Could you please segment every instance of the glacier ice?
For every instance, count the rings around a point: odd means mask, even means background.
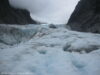
[[[57,26],[57,28],[49,28],[49,25],[43,24],[42,25],[38,25],[38,32],[28,41],[23,43],[23,42],[17,45],[11,46],[13,47],[9,47],[2,49],[0,47],[0,75],[7,75],[5,74],[14,75],[14,74],[21,75],[67,75],[65,74],[72,75],[100,75],[100,38],[100,34],[86,33],[71,31],[62,26]],[[76,50],[80,50],[80,51],[84,49],[84,51],[90,48],[93,45],[98,46],[98,50],[94,50],[88,53],[83,53],[75,52],[74,49]],[[63,47],[69,45],[71,46],[67,47],[71,50],[73,50],[72,52],[66,51],[63,50]],[[22,26],[22,28],[20,29],[25,29],[29,28],[26,26]],[[33,27],[34,29],[34,25],[32,25],[28,27],[31,28]]]

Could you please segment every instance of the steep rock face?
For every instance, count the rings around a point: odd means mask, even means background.
[[[70,25],[73,30],[81,31],[92,32],[96,33],[100,33],[100,0],[81,0],[76,7],[76,8],[73,13],[68,23],[68,25]]]
[[[9,4],[8,0],[0,0],[0,24],[28,24],[37,23],[31,19],[28,11],[24,10],[16,9],[11,7]]]

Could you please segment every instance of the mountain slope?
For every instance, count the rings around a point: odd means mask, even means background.
[[[68,23],[68,25],[70,25],[73,30],[89,32],[100,33],[100,0],[81,0],[78,4],[70,19]]]
[[[8,1],[9,0],[0,0],[0,24],[28,24],[37,23],[31,19],[28,11],[24,10],[16,9],[11,7]]]

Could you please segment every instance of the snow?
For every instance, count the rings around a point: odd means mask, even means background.
[[[66,24],[68,21],[75,8],[77,4],[80,0],[9,0],[10,3],[13,7],[25,9],[29,11],[30,13],[31,18],[36,21],[40,23],[55,24]]]
[[[14,75],[100,75],[100,38],[100,34],[86,33],[78,32],[67,29],[64,26],[60,25],[56,27],[58,28],[49,28],[49,25],[44,25],[46,24],[37,26],[38,31],[33,38],[26,42],[23,42],[17,45],[11,46],[13,47],[9,47],[2,49],[0,47],[0,75],[7,75],[5,74]],[[72,52],[69,51],[72,50]],[[85,52],[80,52],[83,51]],[[96,48],[93,48],[94,47]]]

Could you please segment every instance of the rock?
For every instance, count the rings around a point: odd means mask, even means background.
[[[23,24],[21,25],[28,24],[32,24],[35,23],[33,24],[37,23],[31,19],[30,16],[29,12],[25,10],[17,9],[14,8],[10,6],[8,0],[0,0],[0,24]]]
[[[57,28],[54,24],[50,24],[49,27],[51,28],[55,28],[53,29]]]
[[[85,32],[89,32],[100,33],[100,0],[81,0],[76,7],[76,8],[73,13],[68,23],[68,25],[70,25],[72,30],[75,30]]]
[[[87,47],[77,48],[70,46],[72,45],[67,45],[66,43],[66,45],[63,49],[64,51],[75,52],[84,53],[82,52],[89,53],[93,51],[98,50],[100,49],[100,48],[99,44],[98,46],[96,45],[90,45]]]

